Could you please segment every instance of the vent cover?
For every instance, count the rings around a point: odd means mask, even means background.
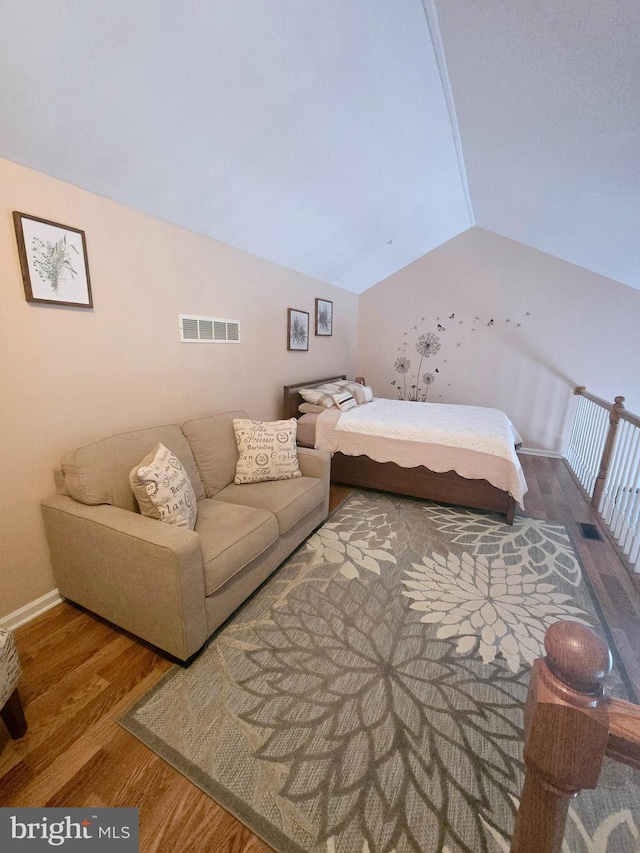
[[[180,314],[179,318],[180,322],[180,342],[234,343],[240,343],[239,321]]]
[[[584,538],[593,540],[604,541],[603,538],[595,524],[589,523],[585,523],[579,522],[578,525],[581,529],[582,535]]]

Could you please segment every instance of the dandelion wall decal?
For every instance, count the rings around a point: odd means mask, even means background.
[[[474,336],[475,345],[479,346],[483,337],[482,330],[495,328],[497,324],[511,325],[512,328],[522,328],[522,322],[517,322],[512,318],[499,318],[476,315],[467,318],[455,312],[448,316],[450,320],[455,320],[455,326],[462,340],[452,341],[445,335],[439,336],[447,331],[438,315],[432,323],[436,331],[423,331],[416,325],[411,326],[409,330],[402,333],[402,346],[397,348],[399,355],[394,362],[394,370],[403,376],[402,382],[394,380],[390,383],[396,390],[398,399],[422,402],[426,402],[430,387],[439,377],[440,369],[435,365],[429,373],[422,373],[423,359],[428,358],[435,358],[441,353],[444,343],[448,340],[449,346],[459,350],[472,339],[465,337],[467,331],[472,334],[478,331],[480,336]],[[414,374],[412,371],[412,362],[409,354],[412,344],[420,357]],[[424,380],[427,375],[433,377],[429,383]],[[418,332],[417,338],[412,337],[414,332]],[[447,364],[447,359],[443,359],[442,364]],[[452,383],[447,383],[447,387],[451,387]],[[442,398],[442,394],[438,394],[438,398]]]
[[[406,399],[406,375],[410,369],[411,363],[409,359],[405,356],[400,356],[395,360],[394,367],[395,371],[403,376],[403,388],[401,392],[399,388],[398,394],[399,399]],[[395,385],[395,381],[391,384]]]

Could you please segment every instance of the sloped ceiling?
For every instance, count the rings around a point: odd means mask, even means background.
[[[439,22],[454,99],[465,165],[476,224],[631,286],[640,290],[640,2],[631,0],[436,0]]]
[[[640,288],[638,131],[639,115],[639,24],[637,0],[535,0],[373,0],[207,0],[9,0],[3,4],[0,34],[0,155],[158,217],[358,293],[475,224]]]

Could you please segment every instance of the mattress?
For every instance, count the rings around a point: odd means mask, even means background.
[[[296,441],[297,445],[304,447],[311,448],[315,448],[315,438],[316,422],[318,417],[318,413],[305,413],[298,419],[297,428]]]
[[[393,400],[377,398],[371,402],[346,412],[331,408],[318,415],[315,426],[315,447],[330,453],[338,452],[350,456],[364,455],[378,462],[392,462],[407,468],[422,466],[437,472],[453,471],[468,479],[484,479],[496,487],[511,494],[522,509],[527,484],[514,446],[521,443],[521,437],[505,413],[497,409],[481,407]]]

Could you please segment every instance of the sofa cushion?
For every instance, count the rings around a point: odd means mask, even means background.
[[[183,432],[190,446],[203,482],[207,497],[213,497],[234,480],[238,453],[233,426],[233,418],[247,418],[245,411],[234,411],[188,421],[183,426]]]
[[[303,477],[295,479],[237,485],[233,483],[217,494],[217,498],[222,501],[259,508],[270,511],[276,516],[280,534],[284,534],[325,499],[325,490],[322,481],[315,477]]]
[[[166,446],[180,461],[188,473],[197,499],[202,500],[206,495],[191,449],[179,426],[170,424],[117,434],[69,452],[63,456],[61,463],[62,474],[67,492],[79,502],[92,505],[107,504],[138,513],[138,505],[131,488],[129,476],[133,467],[160,443]]]
[[[238,456],[234,481],[237,484],[255,483],[269,481],[294,479],[302,476],[298,463],[296,440],[297,422],[296,418],[268,422],[243,418],[232,420],[238,449]]]
[[[184,467],[175,455],[161,443],[130,471],[130,483],[142,515],[193,530],[197,519],[197,502],[192,485]]]
[[[198,503],[198,517],[194,531],[200,535],[205,577],[205,594],[209,595],[216,591],[234,575],[262,553],[279,538],[278,527],[274,514],[261,509],[227,503],[214,499],[206,499]]]

